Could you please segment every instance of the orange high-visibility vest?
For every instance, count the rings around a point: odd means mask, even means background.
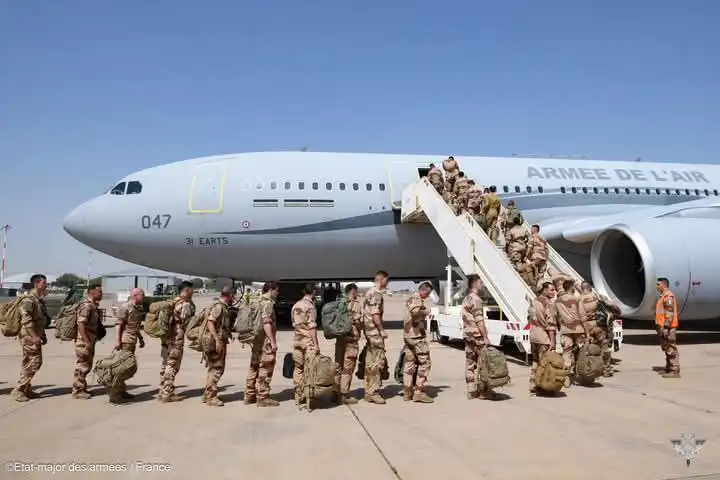
[[[668,290],[666,290],[659,298],[656,304],[656,312],[655,317],[656,325],[660,327],[664,327],[665,323],[665,309],[664,302],[666,297],[672,298],[673,304],[673,317],[671,323],[671,328],[677,328],[679,323],[677,309],[677,302],[673,293]]]

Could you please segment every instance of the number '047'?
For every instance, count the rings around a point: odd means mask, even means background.
[[[156,216],[145,215],[141,217],[141,224],[142,228],[147,229],[163,229],[167,228],[171,220],[171,215],[167,214],[154,215]]]

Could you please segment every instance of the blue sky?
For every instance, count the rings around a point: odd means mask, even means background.
[[[714,0],[676,1],[451,1],[343,2],[326,0],[309,2],[274,1],[258,2],[159,0],[112,1],[5,1],[0,19],[0,176],[0,223],[11,223],[7,273],[37,271],[86,273],[88,249],[64,234],[61,218],[79,203],[103,192],[125,174],[150,166],[205,155],[248,151],[309,148],[327,151],[496,155],[519,153],[573,153],[608,159],[716,163],[720,149],[720,69],[718,60],[720,3]],[[95,253],[92,268],[95,273],[122,268],[122,262]]]

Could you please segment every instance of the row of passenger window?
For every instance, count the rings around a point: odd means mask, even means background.
[[[137,181],[131,181],[129,182],[121,182],[111,189],[110,189],[109,193],[112,195],[134,194],[138,194],[142,192],[142,184]]]
[[[316,190],[320,190],[322,185],[318,182],[313,182],[308,185],[306,182],[297,182],[294,187],[298,190],[305,190],[307,185],[309,189]],[[269,186],[271,190],[279,190],[282,186],[285,190],[289,190],[293,189],[293,183],[288,181],[281,184],[277,182],[270,182]],[[341,191],[352,188],[355,191],[359,191],[361,187],[358,183],[347,184],[343,182],[339,182],[337,185],[337,189]],[[375,187],[380,191],[385,191],[386,187],[384,183],[374,185],[371,183],[365,183],[365,191],[372,191]],[[324,190],[331,191],[335,188],[335,184],[332,182],[324,182]],[[265,187],[263,182],[257,182],[255,185],[256,190],[261,190]],[[246,190],[249,186],[249,182],[246,186]]]
[[[574,194],[581,192],[585,194],[591,193],[598,194],[623,194],[621,193],[629,194],[633,193],[638,194],[644,193],[648,195],[656,194],[657,195],[675,195],[718,196],[718,189],[711,190],[706,189],[702,190],[696,189],[678,189],[642,188],[618,187],[569,187],[571,188],[561,187],[560,190],[563,194],[570,192]],[[526,193],[533,193],[533,186],[525,186]],[[539,186],[534,190],[540,193],[544,192],[543,186]],[[521,193],[521,186],[514,186],[515,193]],[[511,187],[505,185],[502,191],[509,193]]]

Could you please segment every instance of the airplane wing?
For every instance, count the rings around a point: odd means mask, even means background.
[[[611,226],[621,223],[628,223],[640,222],[654,218],[666,217],[683,218],[715,218],[720,219],[720,199],[715,197],[659,206],[655,206],[632,210],[626,213],[591,217],[550,219],[541,223],[544,238],[549,241],[561,239],[576,243],[583,243],[592,241],[601,233]]]

